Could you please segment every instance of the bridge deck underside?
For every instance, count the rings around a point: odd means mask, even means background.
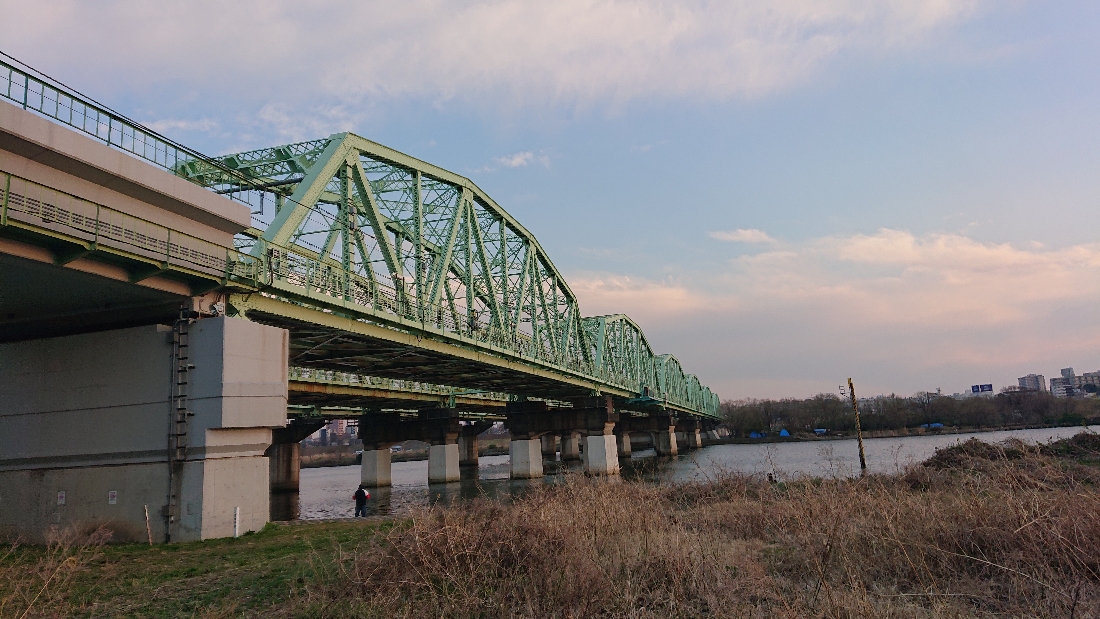
[[[473,389],[564,400],[591,395],[592,389],[530,372],[517,363],[510,363],[479,354],[470,359],[399,342],[372,337],[293,318],[252,309],[245,314],[249,320],[286,329],[290,332],[290,365],[365,374],[385,378],[392,378]]]
[[[295,381],[289,382],[288,403],[293,406],[337,407],[372,410],[422,410],[447,407],[451,399],[445,395],[387,389]],[[487,415],[503,416],[507,402],[466,396],[455,396],[454,401],[455,407],[461,415],[466,413],[479,417]]]
[[[56,265],[14,256],[0,252],[0,341],[6,341],[61,336],[90,331],[123,328],[148,324],[169,323],[178,315],[183,296]]]

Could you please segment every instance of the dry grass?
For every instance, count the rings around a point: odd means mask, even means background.
[[[489,502],[421,510],[406,524],[374,537],[369,548],[354,554],[334,588],[312,590],[293,605],[298,611],[323,603],[337,614],[418,617],[666,617],[673,616],[846,617],[1100,617],[1100,470],[1058,460],[1021,444],[991,447],[975,441],[945,452],[902,475],[847,481],[802,480],[778,485],[742,475],[671,488],[576,478],[561,486],[546,486],[511,507]]]
[[[88,570],[89,564],[100,557],[103,545],[110,540],[110,533],[105,527],[87,533],[74,528],[61,530],[53,529],[46,533],[47,545],[29,561],[20,560],[19,547],[16,543],[0,552],[0,581],[3,585],[0,589],[0,617],[17,617],[21,618],[66,616],[71,608],[68,600],[73,578]]]
[[[847,480],[801,480],[781,484],[735,474],[704,483],[668,487],[578,477],[534,490],[512,505],[486,501],[423,509],[390,527],[330,544],[299,541],[302,550],[280,555],[295,566],[260,608],[234,600],[202,607],[208,616],[443,617],[1003,617],[1100,617],[1100,469],[1079,463],[1096,459],[1100,439],[1084,437],[1036,449],[1019,443],[995,446],[973,441],[947,450],[900,475]],[[44,593],[33,604],[39,616],[64,615],[64,584],[70,573],[96,553],[96,542],[54,545],[40,553],[33,571],[0,571],[0,577],[24,578],[22,598],[4,597],[0,616],[17,616],[40,587]],[[131,605],[142,616],[157,614],[154,609]],[[83,608],[106,608],[86,596]],[[285,527],[307,533],[310,526]]]

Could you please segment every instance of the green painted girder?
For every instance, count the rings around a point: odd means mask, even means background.
[[[400,321],[415,321],[424,329],[454,335],[568,370],[570,374],[592,377],[594,382],[711,416],[717,414],[718,398],[694,376],[684,374],[674,357],[654,354],[638,325],[622,314],[582,319],[576,296],[533,235],[469,179],[350,133],[336,133],[329,138],[228,155],[208,161],[189,161],[176,167],[176,173],[210,189],[226,193],[240,191],[242,176],[250,180],[252,192],[272,197],[277,211],[258,239],[241,239],[241,248],[265,265],[265,277],[272,292],[322,303],[326,300],[345,311],[358,307],[368,316],[391,315]]]

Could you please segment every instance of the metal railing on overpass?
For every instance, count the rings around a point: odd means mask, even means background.
[[[226,179],[226,190],[221,192],[229,198],[251,206],[249,200],[253,195],[252,181],[193,149],[178,143],[94,101],[29,68],[22,69],[0,59],[0,96],[25,110],[34,112],[174,174],[181,164],[192,161],[200,161],[221,170]]]
[[[23,229],[60,240],[89,252],[98,251],[119,253],[167,271],[174,271],[198,278],[215,279],[224,284],[235,283],[252,287],[260,270],[258,260],[247,254],[172,229],[100,204],[74,196],[7,172],[0,170],[2,189],[0,204],[0,226]]]

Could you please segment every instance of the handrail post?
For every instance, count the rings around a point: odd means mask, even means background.
[[[0,226],[6,226],[8,218],[8,210],[11,181],[11,174],[6,174],[3,201],[2,206],[0,206]]]

